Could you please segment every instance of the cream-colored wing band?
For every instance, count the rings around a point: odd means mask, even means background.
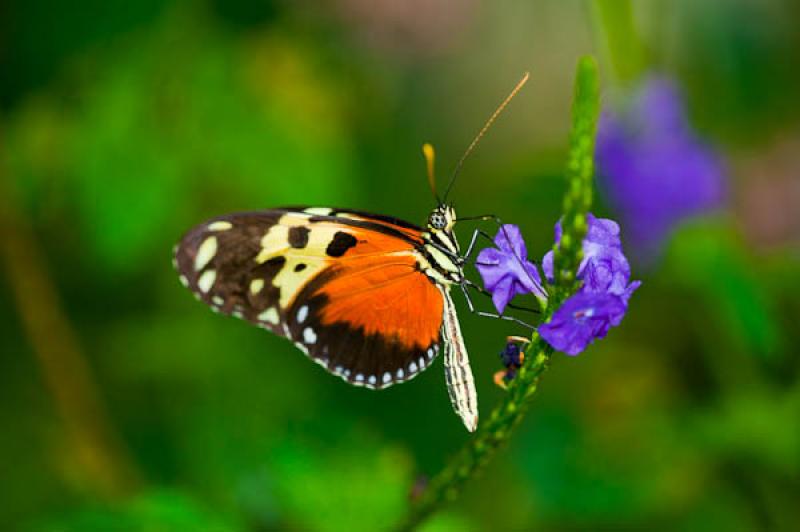
[[[444,287],[440,287],[444,302],[442,333],[442,340],[444,348],[444,365],[446,382],[449,396],[455,412],[460,416],[468,431],[474,432],[477,426],[478,420],[477,395],[472,372],[467,353],[461,333],[458,319],[455,308],[449,293]]]

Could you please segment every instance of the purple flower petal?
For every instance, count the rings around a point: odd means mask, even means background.
[[[481,276],[485,288],[492,293],[493,302],[498,312],[502,314],[506,306],[516,295],[532,293],[541,299],[546,299],[546,293],[541,285],[541,278],[536,266],[527,260],[527,250],[518,227],[507,223],[501,227],[494,240],[497,248],[485,248],[479,254],[475,265]]]
[[[541,337],[557,350],[573,356],[578,355],[596,338],[603,338],[611,327],[619,324],[626,311],[626,305],[622,298],[609,293],[580,291],[567,299],[561,307],[556,311],[548,322],[540,325],[538,330]]]
[[[553,260],[554,254],[553,250],[549,250],[544,256],[542,260],[542,270],[545,275],[545,277],[550,284],[554,283],[554,269]],[[559,239],[556,241],[560,241],[560,237]]]
[[[495,248],[484,248],[479,254],[476,262],[476,266],[482,276],[484,287],[492,293],[500,281],[507,276],[506,269],[500,264],[504,264],[505,256],[501,251]]]
[[[578,270],[578,278],[584,281],[580,291],[568,298],[547,323],[540,325],[539,333],[552,347],[571,355],[576,355],[595,339],[605,336],[609,328],[620,324],[626,311],[629,298],[640,285],[639,281],[629,283],[631,273],[629,263],[622,250],[619,225],[611,220],[597,218],[589,212],[587,216],[587,232],[582,244],[583,258]],[[549,251],[543,258],[542,267],[547,278],[552,284],[554,275],[553,252]],[[555,228],[556,242],[560,242],[561,227],[559,222]]]
[[[609,262],[608,267],[615,272],[620,271],[630,275],[630,268],[622,250],[619,225],[614,220],[597,218],[591,213],[587,213],[587,232],[582,245],[583,258],[578,270],[578,278],[584,278],[584,271],[589,263],[602,260]],[[542,262],[542,269],[548,282],[554,282],[553,263],[553,251],[549,250],[544,256]],[[556,244],[560,243],[562,231],[560,221],[555,226]]]
[[[497,284],[492,294],[492,300],[495,307],[501,315],[504,311],[506,306],[516,294],[515,293],[514,281],[512,277],[506,274]]]
[[[673,82],[663,78],[652,78],[641,86],[628,108],[615,112],[605,112],[602,116],[598,128],[596,155],[599,183],[619,213],[630,240],[646,258],[654,256],[671,231],[684,219],[719,208],[725,198],[725,171],[719,157],[691,130],[682,94]]]
[[[620,250],[603,250],[601,254],[596,255],[583,262],[583,267],[579,271],[578,277],[584,281],[584,287],[589,290],[597,292],[606,291],[620,296],[627,287],[630,276],[630,267],[628,261]]]

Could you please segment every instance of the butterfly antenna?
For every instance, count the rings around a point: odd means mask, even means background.
[[[522,78],[507,97],[498,107],[487,121],[483,127],[476,136],[459,161],[449,182],[445,192],[444,199],[446,199],[465,161],[472,152],[480,140],[508,104],[521,89],[530,77],[527,71]]]
[[[440,206],[442,202],[436,190],[435,171],[434,165],[435,161],[435,152],[433,146],[429,143],[425,143],[422,147],[423,154],[425,158],[428,178],[430,188]]]

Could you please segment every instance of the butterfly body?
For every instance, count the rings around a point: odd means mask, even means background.
[[[311,207],[295,207],[220,216],[191,229],[176,247],[175,262],[182,283],[218,312],[239,317],[286,338],[321,366],[352,384],[378,389],[409,380],[430,365],[443,347],[445,355],[445,375],[452,404],[470,431],[477,425],[477,400],[469,364],[449,288],[464,281],[463,261],[453,230],[456,215],[449,205],[440,205],[432,212],[424,229],[399,219],[356,211]]]

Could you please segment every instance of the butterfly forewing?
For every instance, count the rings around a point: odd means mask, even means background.
[[[443,299],[437,287],[419,268],[420,229],[399,220],[359,212],[312,208],[290,208],[251,213],[234,214],[213,219],[192,229],[178,245],[175,257],[181,281],[203,301],[220,312],[240,317],[289,339],[319,364],[353,384],[379,388],[407,380],[429,365],[438,352],[441,339]]]

